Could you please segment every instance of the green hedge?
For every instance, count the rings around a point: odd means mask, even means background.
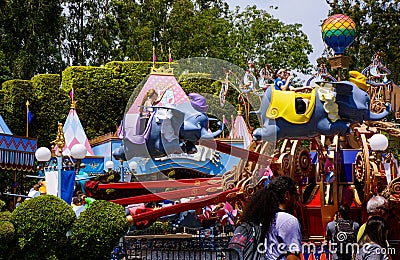
[[[82,212],[77,220],[73,225],[71,235],[71,251],[74,250],[75,258],[86,259],[110,259],[111,253],[113,249],[118,243],[119,238],[123,236],[128,229],[128,224],[123,206],[106,201],[96,200],[91,205],[89,208]]]
[[[50,147],[50,142],[55,140],[57,131],[58,122],[65,122],[70,105],[67,92],[66,93],[60,89],[61,77],[59,74],[41,74],[31,78],[32,92],[32,96],[29,100],[30,104],[30,110],[33,116],[32,122],[29,126],[29,135],[38,139],[38,147],[45,146]]]
[[[13,241],[15,231],[14,226],[11,222],[7,221],[0,221],[0,240],[2,245],[7,244],[8,244],[12,241]]]
[[[6,211],[6,204],[4,201],[0,200],[0,242],[1,240],[0,247],[0,259],[11,259],[12,255],[14,255],[14,251],[15,245],[17,242],[15,234],[15,230],[14,225],[10,222],[11,218],[11,213],[8,211]]]
[[[11,219],[11,212],[7,211],[4,211],[0,212],[0,222],[3,221],[10,221]]]
[[[2,200],[0,200],[0,211],[2,211],[6,210],[6,203]]]
[[[71,229],[72,225],[76,219],[76,215],[70,206],[61,199],[51,195],[44,195],[25,201],[12,212],[11,217],[11,221],[14,225],[19,244],[19,259],[45,259],[59,257],[57,258],[62,259],[67,243],[67,231]]]
[[[1,95],[3,99],[2,113],[1,114],[7,124],[14,135],[25,136],[26,126],[26,101],[32,97],[32,86],[31,81],[25,80],[11,80],[5,82],[2,84]]]

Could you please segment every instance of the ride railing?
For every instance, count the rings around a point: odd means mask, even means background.
[[[220,235],[216,236],[210,235],[208,236],[203,234],[195,235],[183,233],[184,234],[153,235],[125,236],[123,240],[120,244],[118,252],[113,254],[120,256],[113,259],[137,259],[202,259],[218,260],[227,259],[235,259],[237,252],[227,248],[231,235]],[[328,245],[324,244],[323,240],[308,240],[303,242],[302,249],[302,259],[316,259],[325,260],[330,259],[331,256],[328,249]]]
[[[195,236],[188,234],[169,234],[171,235],[135,236],[125,236],[123,245],[125,254],[124,257],[127,259],[197,259],[215,260],[222,259],[228,259],[228,255],[237,254],[237,252],[226,247],[231,237],[230,236],[212,237]]]

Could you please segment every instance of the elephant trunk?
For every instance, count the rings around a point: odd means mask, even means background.
[[[390,103],[386,103],[386,110],[378,114],[370,111],[368,115],[367,116],[367,120],[376,121],[382,120],[382,119],[388,115],[391,110],[391,105]]]
[[[201,139],[212,139],[216,138],[223,132],[224,128],[224,124],[222,122],[218,122],[219,126],[220,124],[220,129],[217,130],[217,131],[210,133],[204,128],[202,130],[201,135]]]

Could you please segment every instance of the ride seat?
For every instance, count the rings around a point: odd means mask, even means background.
[[[124,123],[125,127],[125,134],[126,138],[134,144],[145,144],[149,137],[150,132],[151,128],[151,124],[154,114],[155,113],[151,113],[151,115],[149,119],[141,118],[142,117],[138,114],[128,114],[126,115],[124,120],[126,121]],[[144,123],[147,126],[143,127]]]
[[[303,124],[309,122],[314,110],[316,97],[316,88],[310,93],[300,93],[293,91],[284,91],[272,89],[271,96],[270,104],[266,112],[266,117],[272,119],[282,118],[291,123],[298,124]],[[296,109],[296,98],[306,99],[310,101],[306,110],[303,114],[297,114]]]

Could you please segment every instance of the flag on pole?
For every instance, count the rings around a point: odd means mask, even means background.
[[[172,59],[171,49],[169,47],[169,61],[171,64],[173,60]]]
[[[155,67],[155,65],[157,58],[156,60],[155,46],[153,46],[153,67]]]
[[[31,111],[30,113],[29,106],[30,104],[28,100],[26,102],[26,137],[30,136],[29,135],[29,125],[32,120],[33,117]]]
[[[73,99],[74,101],[74,90],[73,85],[69,94],[72,101]]]
[[[30,110],[28,109],[30,108],[27,108],[27,112],[28,126],[30,124],[33,118],[33,116]]]
[[[123,139],[124,139],[123,123],[124,123],[122,119],[121,122],[117,130],[118,136],[118,138],[122,140]]]

